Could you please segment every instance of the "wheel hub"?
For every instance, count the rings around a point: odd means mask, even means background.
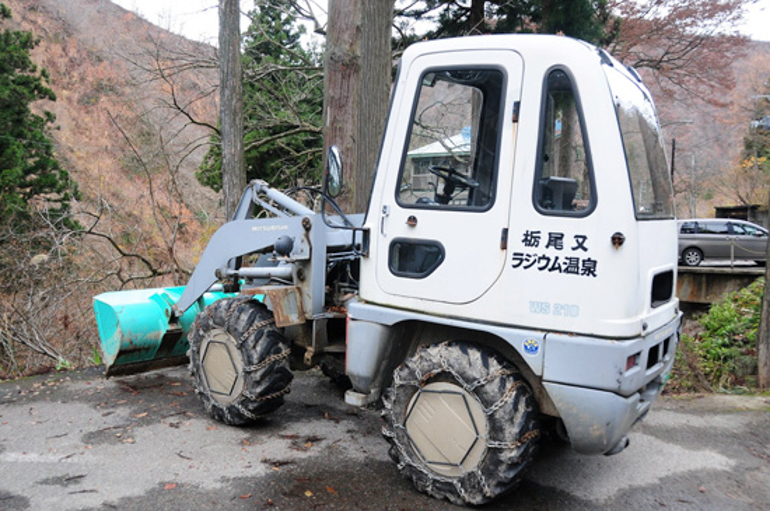
[[[441,475],[455,477],[474,469],[483,458],[486,451],[486,443],[488,424],[484,408],[475,395],[455,384],[444,382],[434,382],[424,386],[413,396],[407,409],[407,414],[404,424],[407,436],[415,451],[429,468]]]
[[[242,373],[243,365],[242,358],[231,336],[224,329],[214,328],[205,339],[201,348],[201,365],[205,382],[213,398],[224,404],[232,402],[239,396],[243,389],[243,382]]]

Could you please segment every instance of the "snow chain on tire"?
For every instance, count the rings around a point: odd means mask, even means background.
[[[455,504],[478,505],[489,501],[513,488],[536,451],[540,434],[537,421],[538,411],[532,392],[517,369],[492,350],[460,342],[446,342],[423,348],[406,360],[394,371],[392,384],[383,397],[383,435],[391,445],[389,453],[403,476],[411,480],[418,490],[439,499],[445,498]],[[442,382],[443,388],[454,388],[470,400],[477,400],[474,404],[486,417],[486,435],[479,433],[477,439],[485,443],[483,454],[478,455],[479,461],[472,467],[458,466],[459,475],[449,476],[436,469],[438,462],[426,462],[407,430],[407,421],[412,407],[417,407],[416,400],[427,385]],[[440,435],[446,429],[437,423],[432,435]],[[453,395],[451,391],[442,390],[437,393]],[[436,436],[432,440],[442,441]]]
[[[272,314],[265,305],[247,297],[237,297],[217,301],[199,314],[189,333],[190,348],[188,354],[196,391],[210,415],[215,419],[230,425],[245,425],[254,423],[262,416],[282,406],[284,396],[290,392],[293,376],[289,368],[290,345],[276,327]],[[217,379],[221,375],[207,374],[204,359],[207,355],[205,350],[213,344],[217,344],[220,351],[227,354],[224,360],[231,359],[233,363],[227,375],[235,378],[232,395],[223,396],[210,388],[209,379]],[[221,348],[226,345],[226,351]]]

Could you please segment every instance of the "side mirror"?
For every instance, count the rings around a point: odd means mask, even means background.
[[[337,197],[341,194],[342,186],[343,166],[342,159],[339,148],[336,146],[331,146],[328,151],[327,158],[327,172],[324,179],[324,191],[333,198]]]

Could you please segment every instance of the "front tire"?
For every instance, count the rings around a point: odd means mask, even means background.
[[[537,406],[530,389],[517,369],[492,350],[459,342],[451,342],[422,348],[394,371],[393,383],[384,396],[383,434],[390,443],[390,454],[404,477],[411,480],[418,490],[439,499],[446,499],[453,503],[478,505],[487,502],[512,489],[536,452],[539,435]]]
[[[230,425],[246,425],[255,423],[260,417],[275,410],[283,404],[284,396],[289,393],[293,376],[289,368],[288,357],[290,353],[289,344],[275,326],[272,313],[263,304],[248,298],[239,297],[219,300],[205,309],[196,319],[189,333],[190,348],[188,352],[195,389],[209,414],[215,419]]]

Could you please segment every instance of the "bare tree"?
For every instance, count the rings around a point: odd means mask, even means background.
[[[724,91],[730,90],[734,84],[733,74],[729,72],[730,64],[742,51],[747,38],[738,35],[736,27],[744,15],[743,6],[751,0],[691,0],[636,2],[610,0],[611,11],[618,13],[621,22],[619,32],[609,47],[610,51],[623,62],[636,68],[649,70],[662,91],[669,94],[681,93],[717,104],[724,104]]]
[[[86,293],[83,280],[77,271],[78,233],[70,228],[64,218],[54,218],[43,208],[37,208],[30,221],[35,229],[22,229],[19,222],[10,222],[0,227],[0,290],[0,377],[19,376],[43,368],[68,367],[74,351],[90,350],[90,346],[76,341],[88,337],[86,316],[91,315],[90,300],[82,300],[82,295]]]

